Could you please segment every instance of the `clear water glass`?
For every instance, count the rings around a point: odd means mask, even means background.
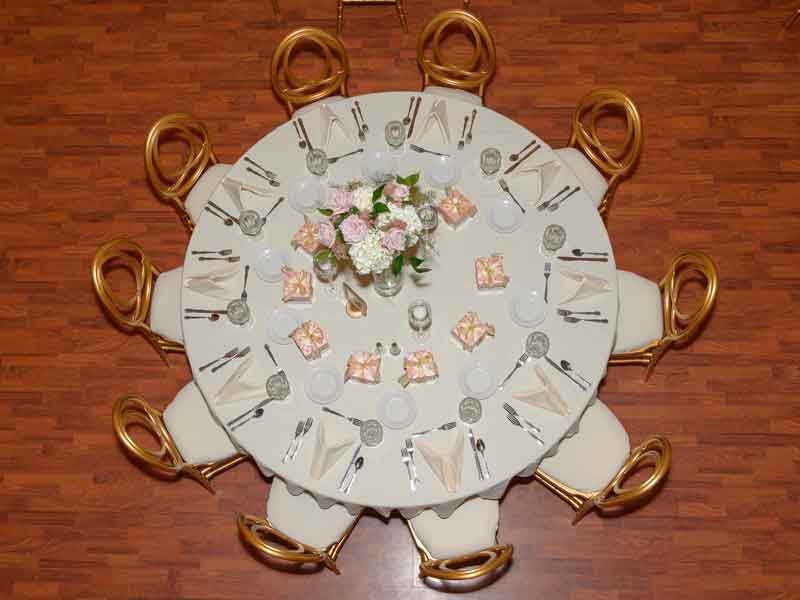
[[[388,122],[385,128],[385,136],[387,144],[393,151],[397,152],[402,151],[406,140],[406,129],[402,122],[398,120]]]
[[[239,216],[239,225],[241,230],[245,235],[252,236],[256,236],[260,234],[263,228],[264,222],[261,216],[255,210],[242,210]]]
[[[439,220],[437,207],[431,203],[425,203],[417,209],[417,214],[420,220],[422,227],[422,231],[421,242],[419,246],[419,258],[424,260],[435,253],[433,243],[433,231],[437,228]]]
[[[373,288],[378,295],[385,297],[389,297],[396,296],[401,290],[403,286],[403,270],[395,274],[391,267],[382,271],[373,273]]]
[[[244,325],[250,321],[250,311],[246,301],[239,299],[233,299],[227,306],[227,315],[231,323],[237,325]]]
[[[480,157],[480,167],[484,176],[488,178],[494,177],[499,172],[502,162],[502,157],[501,152],[496,148],[490,147],[482,150]]]
[[[479,400],[473,397],[464,397],[459,404],[459,416],[462,421],[467,424],[472,424],[476,423],[481,419],[482,413],[482,406]]]
[[[566,239],[566,230],[561,225],[555,224],[550,224],[543,230],[541,246],[542,254],[546,256],[552,256],[560,249],[564,246]]]
[[[338,275],[339,269],[338,260],[331,250],[327,249],[323,249],[316,252],[313,258],[314,271],[317,278],[320,282],[326,284],[325,288],[328,293],[334,295],[338,295],[335,284],[334,283]]]
[[[432,309],[430,304],[426,300],[418,299],[410,303],[408,309],[408,318],[409,324],[415,335],[418,341],[424,339],[427,335],[432,324]]]
[[[306,156],[306,164],[310,173],[317,176],[322,176],[326,173],[328,166],[328,161],[326,153],[323,150],[316,148],[309,151]]]

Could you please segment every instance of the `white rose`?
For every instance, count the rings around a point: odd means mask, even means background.
[[[379,272],[391,266],[392,256],[380,243],[383,233],[373,230],[367,234],[363,240],[350,246],[348,252],[354,266],[357,272],[362,275],[366,275],[375,272]]]
[[[362,186],[356,189],[353,193],[352,202],[354,207],[355,207],[360,211],[372,211],[372,197],[373,193],[371,189]]]

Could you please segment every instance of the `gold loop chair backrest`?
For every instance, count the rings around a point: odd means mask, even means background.
[[[580,149],[594,165],[599,170],[608,178],[608,187],[598,210],[603,215],[608,209],[608,205],[620,181],[632,173],[640,157],[643,139],[641,119],[638,110],[632,100],[619,90],[607,89],[599,89],[591,92],[581,99],[575,109],[572,120],[572,132],[568,146]],[[625,139],[617,149],[603,145],[597,130],[598,120],[610,114],[619,114],[624,117],[626,125]]]
[[[703,252],[695,251],[685,251],[674,259],[668,272],[658,285],[661,291],[664,329],[664,337],[636,350],[612,355],[609,360],[609,365],[623,365],[638,364],[646,366],[645,380],[649,376],[660,358],[671,345],[685,346],[697,337],[712,311],[715,303],[719,284],[717,270],[711,258]],[[691,280],[696,280],[698,276],[706,281],[702,298],[692,312],[684,313],[679,309],[678,302],[683,285]]]
[[[483,22],[474,15],[464,10],[452,9],[441,12],[428,23],[419,35],[417,47],[417,61],[423,72],[423,89],[432,82],[444,86],[475,92],[483,99],[486,86],[494,73],[496,65],[495,45],[490,32]],[[444,58],[440,47],[445,31],[451,28],[459,27],[471,36],[474,46],[473,54],[467,62],[461,65],[449,62]],[[431,50],[431,57],[426,56],[429,43]]]
[[[164,361],[168,364],[166,352],[183,352],[184,348],[181,343],[169,340],[154,332],[146,322],[150,307],[155,280],[160,272],[152,263],[142,247],[135,242],[124,238],[117,238],[101,245],[96,252],[92,262],[91,270],[94,289],[102,306],[115,324],[125,331],[136,331],[145,336],[157,350]],[[135,288],[129,297],[122,297],[114,291],[106,276],[106,271],[115,266],[123,267],[133,275],[135,282]]]
[[[287,105],[290,115],[299,107],[336,94],[347,96],[346,84],[349,73],[349,65],[345,48],[338,38],[323,30],[308,26],[289,33],[278,45],[272,56],[271,69],[272,86],[276,93]],[[303,80],[293,74],[290,63],[293,53],[296,49],[310,46],[320,52],[326,63],[318,79]]]
[[[404,32],[408,32],[407,20],[404,5],[404,0],[338,0],[337,5],[337,35],[341,34],[343,27],[343,10],[345,5],[381,5],[390,4],[395,5],[402,28]]]
[[[573,526],[596,507],[602,512],[612,511],[621,512],[642,504],[649,500],[659,488],[667,476],[671,462],[671,445],[666,437],[654,435],[635,448],[613,479],[601,490],[592,492],[578,491],[538,469],[534,474],[535,479],[571,506],[576,512],[573,522]],[[623,487],[624,480],[641,466],[649,460],[653,462],[654,470],[646,480],[630,488]]]
[[[237,522],[239,532],[247,547],[263,558],[302,564],[321,564],[337,574],[341,574],[335,563],[337,556],[359,519],[356,518],[338,540],[325,549],[318,549],[304,544],[279,531],[269,520],[253,516],[239,514]]]
[[[416,533],[410,520],[406,520],[413,540],[422,558],[420,565],[420,576],[449,581],[461,581],[481,578],[497,571],[510,561],[513,555],[513,545],[507,544],[497,544],[470,554],[446,559],[438,559],[432,556]]]
[[[213,462],[200,464],[188,464],[181,455],[163,421],[162,413],[145,402],[141,397],[130,394],[117,399],[112,414],[112,422],[115,435],[127,453],[144,466],[162,477],[175,478],[182,474],[189,476],[214,493],[209,480],[216,475],[234,466],[247,459],[246,455],[238,454]],[[148,449],[135,441],[129,428],[134,425],[145,429],[161,444],[156,451]]]
[[[203,123],[192,116],[184,113],[173,113],[160,118],[152,127],[148,134],[145,146],[145,167],[149,182],[155,192],[163,199],[173,203],[181,218],[191,232],[194,225],[186,209],[185,200],[187,195],[203,174],[207,167],[218,162],[213,152],[207,128]],[[160,154],[160,145],[165,142],[176,140],[186,143],[186,152],[184,164],[174,170],[169,170],[164,166]]]

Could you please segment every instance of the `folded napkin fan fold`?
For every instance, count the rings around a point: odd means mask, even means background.
[[[254,361],[252,355],[244,359],[237,367],[215,396],[215,403],[219,405],[233,403],[248,400],[262,399],[266,397],[266,392],[265,383],[261,382],[257,383],[246,381],[249,375],[252,379],[253,373],[250,372]]]
[[[535,381],[529,388],[512,393],[512,398],[526,403],[532,406],[563,416],[569,415],[569,408],[559,392],[546,375],[541,366],[537,365],[534,367]]]
[[[265,204],[263,199],[271,200],[275,200],[276,196],[271,191],[239,181],[230,177],[226,177],[221,184],[223,188],[227,193],[238,210],[240,212],[246,209],[254,209]]]
[[[328,429],[322,420],[317,428],[314,450],[313,451],[311,468],[310,473],[315,480],[321,479],[342,456],[355,441],[353,437],[346,434],[334,435]]]
[[[442,451],[430,442],[425,440],[419,439],[415,442],[417,447],[434,473],[447,490],[452,494],[460,488],[464,449],[464,434],[463,429],[459,428],[451,444]],[[440,436],[453,436],[448,433],[444,433]]]
[[[203,295],[210,297],[231,300],[239,296],[238,287],[241,286],[239,274],[241,270],[241,266],[237,263],[225,263],[220,266],[211,270],[186,277],[184,284],[185,287]]]
[[[559,274],[573,284],[573,290],[569,295],[560,301],[559,305],[564,305],[576,301],[592,297],[601,294],[611,291],[611,284],[605,279],[595,276],[570,270],[564,267],[559,266],[558,269]]]
[[[417,131],[419,132],[414,137],[414,141],[424,144],[427,135],[432,125],[435,124],[440,135],[438,142],[449,146],[451,143],[451,139],[448,120],[446,100],[441,99],[437,99],[433,103],[429,111],[422,122],[422,126]],[[440,148],[436,145],[433,149]]]
[[[347,126],[340,116],[335,112],[325,103],[320,109],[321,128],[322,136],[322,147],[328,152],[333,135],[335,125],[349,143],[355,143],[356,138],[349,126]]]

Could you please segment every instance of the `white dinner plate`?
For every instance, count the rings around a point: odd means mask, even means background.
[[[289,309],[283,308],[278,308],[270,316],[266,326],[268,336],[273,341],[279,344],[289,344],[293,341],[289,336],[295,329],[301,325],[302,321],[301,317],[295,312]]]
[[[266,282],[271,283],[276,283],[281,281],[283,277],[282,269],[284,265],[288,265],[289,259],[288,253],[284,250],[272,248],[265,248],[259,252],[253,267],[259,277]]]
[[[490,228],[498,233],[505,234],[511,233],[517,230],[523,222],[523,213],[514,202],[506,198],[495,200],[490,206],[487,217],[487,221]]]
[[[424,165],[423,170],[424,175],[427,182],[434,187],[439,188],[444,188],[454,185],[459,181],[461,173],[461,168],[457,160],[452,157],[442,157],[434,156],[427,159]]]
[[[398,163],[396,158],[385,149],[369,148],[365,151],[362,161],[362,172],[365,178],[369,179],[373,183],[378,185],[394,178],[398,170]]]
[[[296,210],[302,214],[309,214],[325,206],[326,195],[325,186],[321,180],[315,177],[307,176],[297,180],[291,188],[289,192],[289,204]]]
[[[388,428],[393,429],[403,429],[413,423],[417,415],[417,409],[415,400],[409,393],[403,390],[392,390],[382,395],[378,404],[378,414],[380,422]]]
[[[466,367],[460,372],[459,379],[460,387],[465,396],[469,396],[481,400],[488,398],[494,393],[497,387],[497,380],[494,374],[486,368],[476,363]]]
[[[331,403],[338,399],[342,393],[343,385],[343,379],[341,374],[335,369],[328,367],[319,367],[314,369],[306,376],[305,385],[305,392],[309,399],[318,404],[323,405]]]
[[[544,300],[542,292],[534,289],[523,289],[510,294],[509,301],[509,309],[510,315],[513,321],[520,326],[529,328],[537,326],[545,319],[547,312],[547,305]]]

